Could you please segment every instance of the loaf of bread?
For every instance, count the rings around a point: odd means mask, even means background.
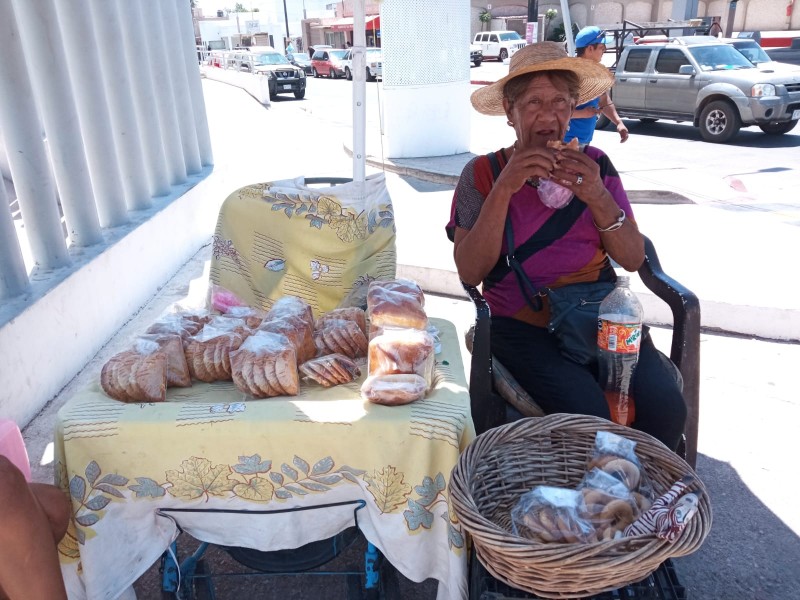
[[[248,326],[245,319],[227,314],[221,315],[214,315],[205,328],[216,331],[231,332],[239,334],[244,338],[253,333],[253,329]]]
[[[210,318],[205,320],[196,315],[189,315],[181,313],[171,313],[161,317],[147,328],[145,334],[178,334],[183,339],[196,335]]]
[[[363,398],[373,403],[392,406],[407,404],[423,398],[427,392],[428,386],[424,378],[415,374],[387,374],[369,376],[362,385],[361,392]]]
[[[341,320],[352,321],[356,323],[362,332],[366,337],[367,331],[366,314],[364,310],[359,307],[347,307],[334,309],[323,315],[315,322],[315,329],[321,329],[326,322],[332,320]]]
[[[325,387],[329,387],[351,382],[360,377],[361,371],[358,365],[351,359],[344,355],[336,353],[323,356],[312,359],[300,365],[300,371],[303,375]]]
[[[414,329],[386,329],[382,334],[375,337],[369,342],[368,358],[368,375],[415,374],[421,376],[426,382],[426,389],[430,388],[432,382],[435,363],[435,342],[433,338],[428,332]]]
[[[258,328],[266,316],[266,311],[248,306],[235,306],[229,308],[225,315],[230,317],[243,319],[247,327],[253,330]]]
[[[313,325],[304,318],[296,315],[287,315],[279,318],[269,317],[263,321],[259,327],[259,331],[270,332],[286,336],[295,348],[298,364],[316,356],[316,348],[314,340],[314,336]]]
[[[164,334],[145,334],[138,337],[134,346],[135,350],[140,343],[156,343],[161,351],[166,355],[167,361],[167,387],[191,387],[191,374],[186,359],[184,351],[182,338],[177,333],[166,333]]]
[[[322,355],[339,353],[351,358],[363,357],[367,355],[368,342],[366,336],[354,321],[330,319],[323,323],[321,327],[314,332],[314,341],[318,355]]]
[[[367,295],[367,299],[368,305],[370,296],[378,293],[381,289],[404,294],[411,296],[416,299],[419,304],[424,307],[425,302],[424,293],[417,283],[411,280],[399,278],[401,279],[383,280],[374,280],[370,282]]]
[[[196,379],[209,383],[216,381],[231,379],[231,372],[230,353],[238,349],[242,344],[247,336],[243,335],[236,331],[218,329],[209,324],[197,335],[184,341],[184,352],[191,375]]]
[[[415,296],[403,292],[390,290],[379,287],[371,287],[368,299],[368,308],[367,312],[370,322],[370,327],[382,327],[411,328],[424,330],[427,326],[427,316],[423,306]]]
[[[286,395],[297,395],[299,388],[299,378],[295,348],[286,336],[272,332],[260,331],[246,339],[238,350],[231,352],[232,378],[237,389],[256,398],[262,398]]]
[[[102,389],[112,398],[125,402],[162,402],[166,399],[167,377],[167,357],[154,342],[141,343],[137,344],[138,348],[125,351],[114,356],[103,366],[100,377]]]

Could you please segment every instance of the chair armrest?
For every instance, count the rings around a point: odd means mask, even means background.
[[[477,288],[462,281],[462,286],[475,304],[476,312],[469,385],[471,410],[474,426],[478,434],[505,423],[505,400],[493,391],[493,369],[490,339],[491,315],[488,303]]]
[[[685,434],[687,440],[686,459],[693,468],[696,464],[699,417],[699,379],[700,357],[700,305],[696,295],[674,279],[664,273],[662,269],[652,241],[645,236],[645,260],[638,272],[645,286],[669,305],[673,315],[673,331],[670,357],[679,369],[684,380],[683,395],[687,404],[688,414]]]

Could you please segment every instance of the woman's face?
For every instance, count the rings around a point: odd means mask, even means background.
[[[517,138],[523,147],[545,147],[547,141],[562,140],[566,132],[575,104],[569,93],[567,83],[558,78],[550,78],[543,74],[534,77],[515,99],[504,98],[504,106],[509,120],[513,123]]]

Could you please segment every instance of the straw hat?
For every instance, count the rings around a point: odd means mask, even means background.
[[[582,104],[599,96],[610,89],[615,81],[606,66],[592,60],[568,56],[562,45],[557,42],[540,42],[523,47],[512,56],[509,67],[509,75],[492,84],[476,90],[471,96],[471,101],[474,108],[482,114],[504,116],[505,112],[502,101],[504,87],[511,79],[527,73],[561,70],[571,71],[577,75],[580,82],[578,104]]]

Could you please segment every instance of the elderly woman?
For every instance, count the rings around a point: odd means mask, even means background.
[[[483,292],[492,312],[491,340],[492,352],[547,413],[562,412],[586,414],[610,418],[609,406],[597,379],[597,361],[581,364],[563,356],[554,337],[547,329],[550,313],[547,297],[532,297],[508,263],[507,225],[513,233],[513,255],[519,260],[527,278],[537,290],[581,282],[616,281],[609,257],[628,271],[637,271],[644,259],[644,245],[621,181],[609,158],[601,150],[587,145],[584,149],[559,148],[575,106],[609,90],[614,80],[603,65],[585,59],[568,57],[561,46],[553,41],[526,46],[512,57],[508,76],[473,93],[471,100],[475,109],[486,115],[505,115],[517,138],[513,145],[474,159],[465,166],[455,191],[448,234],[454,243],[454,257],[461,280],[472,285],[483,284]],[[671,448],[678,447],[687,412],[673,366],[645,334],[631,388],[636,410],[633,426],[654,436]],[[561,203],[553,202],[548,189],[560,185]],[[567,200],[566,207],[553,208]]]

